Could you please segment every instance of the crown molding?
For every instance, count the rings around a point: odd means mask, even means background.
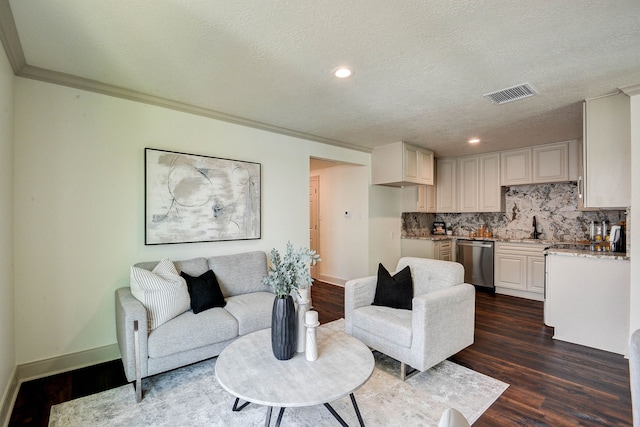
[[[21,77],[79,89],[152,105],[240,125],[274,133],[358,151],[371,153],[373,149],[276,126],[240,117],[193,105],[132,90],[77,76],[28,65],[21,45],[12,12],[10,7],[9,0],[0,0],[0,39],[15,75]]]
[[[29,65],[25,65],[16,75],[20,77],[41,81],[102,94],[161,107],[223,121],[275,133],[363,152],[372,152],[372,149],[335,140],[250,120],[209,109],[188,104],[169,99],[143,93],[93,80]]]
[[[635,85],[622,88],[620,90],[629,96],[640,95],[640,84],[636,85]]]
[[[0,0],[0,40],[3,46],[14,73],[17,74],[20,70],[26,66],[26,61],[19,38],[17,30],[9,2],[9,0]]]

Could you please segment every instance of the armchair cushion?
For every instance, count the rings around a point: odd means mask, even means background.
[[[368,331],[377,337],[374,341],[387,341],[399,346],[409,348],[412,343],[412,311],[387,307],[371,305],[354,310],[353,315],[353,323],[361,330]]]
[[[224,307],[226,303],[223,296],[215,275],[211,269],[196,278],[182,271],[181,275],[186,281],[191,301],[191,307],[195,315],[208,309],[215,307]]]
[[[413,285],[410,267],[407,266],[392,276],[382,264],[379,264],[378,271],[378,279],[373,304],[377,306],[384,306],[399,309],[411,310],[412,306],[413,290]]]

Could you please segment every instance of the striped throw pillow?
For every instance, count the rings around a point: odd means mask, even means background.
[[[168,259],[164,259],[151,271],[136,267],[131,267],[130,286],[133,296],[141,302],[147,310],[148,328],[149,332],[175,317],[190,309],[190,298],[185,279],[179,275],[173,263]]]

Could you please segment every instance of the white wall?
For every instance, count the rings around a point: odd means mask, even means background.
[[[632,193],[630,221],[631,229],[630,233],[631,241],[631,268],[630,291],[630,334],[640,328],[640,237],[640,93],[631,96],[631,136],[632,140],[631,155]]]
[[[401,232],[401,223],[402,189],[382,186],[370,186],[370,199],[369,210],[370,222],[369,237],[370,241],[369,268],[369,275],[375,275],[380,262],[390,271],[394,271],[401,254],[401,246],[400,242]]]
[[[13,72],[4,51],[0,48],[0,410],[3,403],[8,399],[9,387],[15,365],[14,312],[13,240],[13,134],[14,112],[14,79]],[[2,422],[2,411],[0,411],[0,422]]]
[[[272,247],[283,248],[289,239],[296,246],[308,246],[308,219],[309,156],[369,165],[370,154],[326,145],[75,89],[20,78],[16,78],[15,173],[15,236],[16,360],[21,364],[108,345],[115,343],[113,295],[116,288],[128,285],[129,266],[135,262],[169,257],[175,259],[258,250],[269,251]],[[177,245],[144,246],[144,146],[262,163],[262,238],[258,240]],[[367,253],[355,254],[358,265],[368,262]]]
[[[331,283],[342,285],[348,280],[368,275],[368,250],[369,240],[368,236],[369,222],[368,206],[369,168],[365,166],[349,165],[338,165],[331,167],[315,170],[310,173],[319,177],[320,200],[319,201],[320,219],[319,224],[320,236],[319,240],[320,244],[319,252],[323,260],[318,266],[319,279]],[[344,215],[347,210],[351,213],[349,219]]]

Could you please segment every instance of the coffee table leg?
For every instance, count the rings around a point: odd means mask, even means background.
[[[276,427],[279,427],[281,423],[282,418],[284,413],[285,408],[283,407],[282,407],[279,412],[278,419],[277,417]]]
[[[348,427],[348,425],[333,408],[329,403],[325,403],[324,405],[343,427]],[[365,425],[357,404],[355,397],[353,393],[351,393],[350,396],[353,405],[360,425],[361,427],[365,427]]]
[[[355,397],[353,393],[351,393],[350,396],[351,400],[353,405],[359,422],[361,427],[363,427],[365,426],[360,412],[357,404],[356,401]]]
[[[235,412],[241,411],[243,408],[247,406],[250,402],[248,401],[244,403],[240,406],[238,408],[239,398],[236,398],[232,410]]]
[[[343,427],[348,427],[348,425],[342,418],[334,409],[329,403],[324,403],[325,406],[336,419]]]
[[[269,427],[270,425],[272,411],[273,407],[269,406],[267,410],[266,418],[265,423],[265,427]]]

